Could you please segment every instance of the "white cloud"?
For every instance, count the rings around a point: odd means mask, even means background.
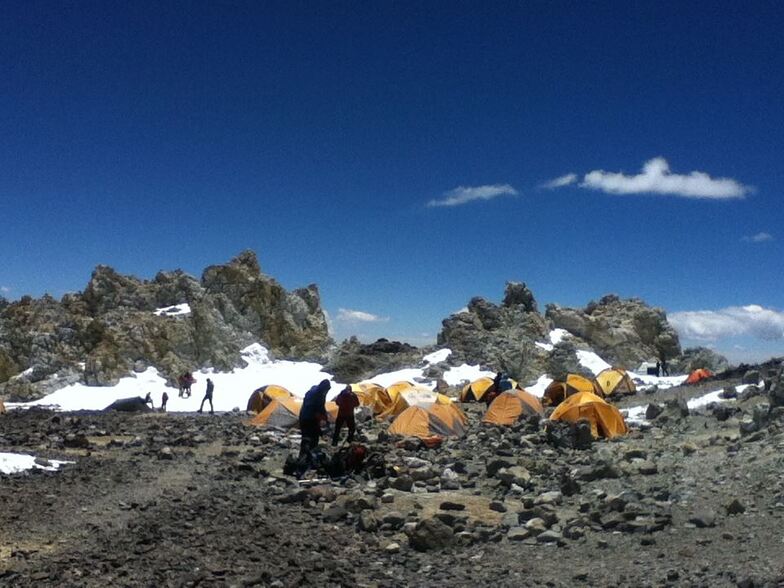
[[[579,187],[602,191],[606,193],[623,195],[636,194],[660,194],[691,198],[715,199],[720,200],[742,198],[754,189],[730,178],[714,178],[704,172],[694,171],[687,174],[672,173],[668,163],[663,157],[656,157],[646,162],[639,174],[629,175],[619,172],[609,172],[602,170],[595,170],[585,174]],[[543,187],[552,189],[567,186],[577,181],[576,174],[567,174],[543,184]]]
[[[758,243],[770,241],[774,240],[774,237],[770,233],[764,232],[760,232],[756,234],[751,236],[746,236],[741,240],[748,242]]]
[[[518,191],[508,184],[497,184],[472,187],[460,186],[444,194],[444,198],[430,200],[427,204],[428,207],[447,207],[456,206],[479,200],[490,200],[497,197],[505,195],[518,195]]]
[[[558,177],[543,183],[540,187],[547,189],[555,189],[567,186],[575,183],[579,180],[577,174],[573,173],[570,173],[565,175]]]
[[[363,311],[340,308],[336,317],[336,320],[346,322],[386,322],[390,319],[387,317],[382,317]]]
[[[650,193],[671,195],[691,198],[724,199],[742,198],[751,191],[750,187],[744,185],[731,178],[714,178],[703,172],[693,171],[686,175],[672,173],[668,163],[662,156],[646,161],[641,173],[631,176],[620,173],[608,172],[601,170],[592,171],[585,175],[581,187],[598,190],[613,194],[635,194]]]
[[[0,292],[4,293],[9,293],[11,292],[11,288],[6,286],[0,286]]]
[[[707,310],[678,312],[668,315],[669,321],[682,337],[695,340],[714,341],[725,337],[742,336],[748,336],[768,341],[784,339],[784,312],[756,305],[748,305],[740,307],[730,307],[714,311]]]

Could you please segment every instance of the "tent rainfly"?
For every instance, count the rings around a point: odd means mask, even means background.
[[[553,406],[557,406],[571,395],[583,392],[589,392],[602,397],[602,392],[599,386],[596,382],[578,374],[568,374],[565,381],[553,381],[546,389],[543,396],[543,404]]]
[[[426,439],[434,437],[462,436],[466,430],[467,417],[454,403],[449,404],[434,404],[428,407],[414,406],[408,407],[394,419],[388,430],[390,434],[397,435],[415,437]]]
[[[628,429],[623,417],[617,408],[591,392],[580,392],[569,397],[558,406],[550,416],[550,420],[557,421],[575,422],[586,419],[590,424],[592,433],[595,438],[603,437],[610,438],[626,434]]]
[[[636,386],[626,371],[620,368],[606,368],[598,374],[595,379],[605,398],[612,395],[628,395],[636,393]]]
[[[282,386],[272,384],[263,386],[255,390],[251,395],[248,400],[246,412],[253,412],[260,413],[273,399],[288,398],[293,398],[294,396],[289,390]]]
[[[542,404],[538,398],[525,390],[512,390],[514,391],[505,392],[496,397],[490,405],[482,420],[483,423],[489,424],[509,426],[526,417],[536,415],[541,417],[544,416],[544,410]]]

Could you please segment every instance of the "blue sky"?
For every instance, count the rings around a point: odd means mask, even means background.
[[[442,319],[478,294],[499,301],[506,280],[527,281],[539,301],[581,306],[609,292],[639,297],[674,314],[688,344],[709,344],[739,360],[784,353],[784,295],[781,277],[784,96],[784,4],[771,2],[734,3],[414,2],[24,2],[6,2],[0,26],[0,248],[0,287],[7,298],[80,290],[98,262],[144,278],[178,266],[194,274],[247,248],[257,250],[263,269],[289,288],[318,282],[338,339],[355,332],[366,339],[384,336],[420,343],[434,340]],[[562,187],[544,187],[559,177]]]

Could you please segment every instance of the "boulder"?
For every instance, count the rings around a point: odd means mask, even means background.
[[[423,520],[418,523],[409,537],[409,542],[412,548],[418,551],[428,551],[441,549],[452,545],[455,541],[455,537],[453,529],[436,517],[431,517]]]

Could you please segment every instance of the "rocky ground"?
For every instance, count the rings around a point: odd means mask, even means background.
[[[596,442],[586,449],[571,449],[569,431],[533,421],[502,429],[480,425],[482,406],[469,406],[469,435],[431,450],[385,438],[382,425],[365,424],[362,434],[372,451],[384,455],[384,468],[341,480],[300,482],[281,473],[284,459],[299,443],[295,437],[245,426],[243,415],[123,414],[65,414],[39,410],[13,411],[0,417],[0,450],[75,461],[58,472],[35,471],[0,477],[0,585],[5,586],[460,586],[464,585],[629,586],[776,586],[784,583],[784,536],[784,423],[775,393],[751,389],[725,404],[689,414],[680,400],[739,384],[740,378],[626,398],[622,405],[657,404],[662,414],[620,440]]]

